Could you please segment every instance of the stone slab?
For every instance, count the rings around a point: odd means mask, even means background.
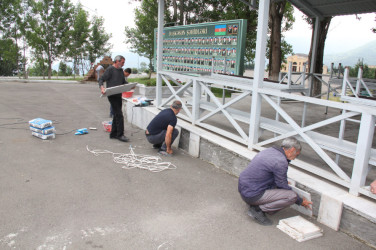
[[[287,234],[291,237],[299,242],[301,242],[312,239],[320,237],[323,235],[322,231],[319,227],[300,216],[296,216],[292,217],[280,220],[278,225],[277,226],[279,229]]]
[[[318,218],[317,220],[321,223],[337,231],[338,231],[340,223],[343,207],[343,202],[322,193],[319,211]]]
[[[194,133],[190,133],[189,144],[189,154],[194,157],[199,157],[200,147],[200,136]]]
[[[290,206],[290,207],[296,210],[305,215],[312,217],[313,213],[312,212],[312,206],[311,209],[308,209],[302,206],[295,204],[294,204]],[[311,201],[311,197],[310,193],[309,193],[298,188],[293,186],[291,186],[292,190],[298,194],[301,198],[305,198],[306,200]]]

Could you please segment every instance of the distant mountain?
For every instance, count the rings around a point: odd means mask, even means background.
[[[328,66],[330,68],[331,63],[333,62],[335,67],[338,67],[339,62],[340,64],[341,62],[343,66],[354,66],[358,61],[358,59],[363,59],[363,62],[368,65],[376,65],[376,40],[374,40],[362,46],[349,51],[344,53],[332,54],[328,55],[324,55],[324,64]]]

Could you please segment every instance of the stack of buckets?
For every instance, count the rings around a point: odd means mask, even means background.
[[[29,126],[33,136],[40,138],[44,140],[49,139],[54,139],[55,137],[55,129],[52,125],[52,121],[50,120],[46,120],[42,118],[36,118],[34,119],[29,121]]]

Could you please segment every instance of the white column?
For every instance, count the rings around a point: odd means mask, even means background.
[[[370,151],[372,144],[375,125],[375,117],[372,115],[363,113],[362,115],[357,144],[356,152],[351,180],[350,189],[350,193],[354,195],[358,195],[359,188],[365,185],[365,181],[368,173]]]
[[[262,1],[259,1],[258,24],[257,29],[256,52],[253,84],[252,101],[250,121],[249,136],[248,147],[252,148],[254,144],[258,142],[259,120],[260,122],[261,106],[262,100],[261,96],[258,92],[258,89],[262,87],[262,83],[264,78],[265,68],[265,58],[267,39],[268,20],[269,14],[269,10],[270,0],[266,0]]]
[[[192,107],[192,124],[195,125],[197,120],[200,118],[200,109],[201,91],[201,86],[199,82],[196,81],[198,80],[193,80],[193,88]]]
[[[159,0],[158,7],[158,28],[157,49],[157,76],[156,97],[156,105],[158,108],[161,104],[162,100],[162,85],[163,81],[161,77],[160,72],[162,69],[162,63],[163,43],[163,36],[164,16],[164,0]]]

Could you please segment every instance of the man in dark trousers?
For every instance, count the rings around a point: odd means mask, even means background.
[[[110,135],[110,139],[117,139],[124,142],[128,142],[130,140],[124,136],[124,118],[122,110],[122,94],[120,93],[109,96],[108,95],[108,99],[113,110],[114,116],[113,114],[112,126]],[[115,57],[113,65],[108,67],[104,73],[99,80],[99,84],[102,94],[106,93],[105,92],[105,87],[103,86],[103,82],[107,82],[107,88],[113,87],[127,83],[125,80],[123,70],[122,68],[125,62],[125,58],[123,56],[119,55]]]
[[[271,225],[272,221],[266,217],[265,213],[272,214],[295,203],[309,209],[312,203],[304,198],[300,198],[291,188],[288,184],[287,175],[288,165],[290,161],[295,159],[300,154],[301,148],[299,141],[292,137],[283,140],[281,147],[273,147],[263,150],[254,157],[246,169],[240,174],[239,178],[238,189],[242,198],[250,207],[248,213],[256,222],[262,225]]]
[[[128,78],[129,76],[132,72],[131,68],[126,68],[124,71],[124,77],[127,84],[128,82]],[[110,106],[110,117],[113,118],[114,114],[111,104]]]
[[[150,123],[147,127],[145,132],[147,140],[152,144],[154,148],[159,148],[159,153],[163,155],[171,155],[173,152],[171,146],[178,135],[179,131],[175,128],[177,121],[176,115],[181,111],[182,105],[180,101],[175,100],[172,104],[170,108],[162,110]]]

